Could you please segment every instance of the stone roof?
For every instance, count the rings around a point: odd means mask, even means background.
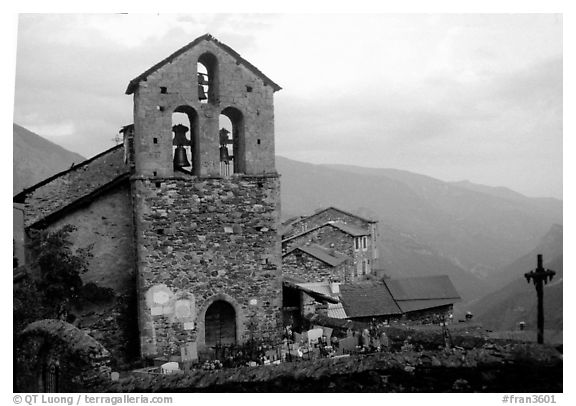
[[[355,237],[362,236],[370,235],[369,231],[359,227],[341,222],[330,222],[329,224],[337,228],[346,233]]]
[[[359,283],[343,284],[340,285],[340,297],[344,307],[347,316],[351,318],[362,317],[372,317],[403,314],[401,310],[385,285],[381,283],[369,282],[357,282]]]
[[[321,228],[330,226],[339,230],[353,237],[368,235],[371,233],[358,227],[350,225],[340,222],[328,222],[309,229],[305,231],[282,240],[283,243],[302,236],[317,230]]]
[[[333,210],[338,211],[344,214],[349,216],[354,217],[362,221],[369,223],[377,223],[377,221],[363,217],[360,216],[341,209],[333,206],[331,206],[326,208],[318,210],[311,215],[306,218],[310,218],[329,210]]]
[[[22,191],[13,198],[14,203],[26,203],[26,210],[25,227],[39,226],[48,219],[57,217],[60,213],[79,204],[90,203],[97,195],[106,191],[127,179],[131,170],[124,160],[124,149],[122,144],[116,146],[64,171],[57,174]]]
[[[328,249],[319,245],[312,244],[310,245],[304,245],[296,247],[291,250],[282,256],[282,257],[292,254],[294,251],[299,250],[325,263],[330,266],[334,267],[352,258],[333,250]]]
[[[130,82],[126,90],[126,94],[133,94],[139,83],[147,78],[151,74],[167,64],[172,62],[177,57],[186,52],[203,41],[211,41],[236,59],[238,64],[241,64],[251,71],[256,75],[262,79],[265,84],[271,86],[276,91],[281,90],[281,87],[274,82],[258,69],[239,55],[238,53],[228,46],[219,41],[210,34],[206,34],[197,38],[196,39],[153,66],[132,80]]]

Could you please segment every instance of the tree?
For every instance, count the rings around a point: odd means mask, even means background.
[[[65,317],[71,305],[79,299],[79,294],[83,285],[80,275],[88,270],[91,247],[73,250],[70,234],[77,229],[71,225],[66,225],[55,231],[40,230],[35,232],[32,240],[28,246],[34,260],[27,270],[28,275],[34,275],[14,287],[14,326],[16,331],[33,321],[43,318],[54,318]]]

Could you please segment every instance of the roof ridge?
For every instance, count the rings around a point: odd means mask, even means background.
[[[50,182],[64,175],[88,164],[108,153],[109,153],[116,149],[123,148],[124,144],[119,144],[115,146],[77,164],[71,166],[70,168],[55,174],[23,190],[13,197],[13,202],[18,203],[23,203],[23,199],[30,193],[40,187],[45,185]]]

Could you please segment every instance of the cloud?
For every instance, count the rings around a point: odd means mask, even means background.
[[[27,15],[20,18],[14,119],[19,125],[40,130],[47,129],[74,129],[75,134],[65,135],[66,131],[51,131],[61,134],[57,143],[90,157],[108,147],[119,127],[132,121],[132,98],[123,94],[129,80],[207,31],[233,48],[284,88],[275,95],[276,150],[281,155],[316,163],[329,162],[406,169],[446,179],[463,178],[486,183],[502,182],[513,187],[524,172],[541,181],[520,191],[534,190],[561,176],[562,144],[562,66],[561,25],[555,15],[464,15],[296,15],[197,14],[191,15]],[[547,159],[546,167],[534,167],[532,159]],[[515,173],[504,179],[502,172]],[[537,170],[550,174],[536,175]]]

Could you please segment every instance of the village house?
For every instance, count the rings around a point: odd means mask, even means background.
[[[283,265],[283,271],[284,275],[292,276],[308,282],[330,280],[337,282],[348,282],[361,280],[370,275],[375,267],[375,262],[378,258],[377,242],[377,221],[367,219],[334,207],[329,207],[318,211],[310,216],[289,220],[284,223],[282,239]],[[309,273],[309,269],[317,270]]]

